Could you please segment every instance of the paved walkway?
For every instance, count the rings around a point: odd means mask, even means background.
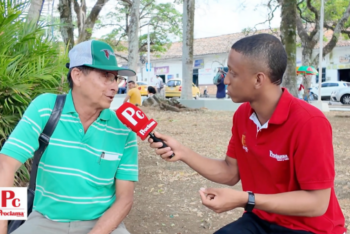
[[[213,98],[199,98],[199,100],[178,100],[183,103],[182,104],[186,105],[188,102],[188,106],[195,108],[202,108],[202,107],[213,110],[232,111],[234,111],[238,108],[239,104],[234,103],[228,98],[217,100],[219,99]],[[350,111],[350,105],[342,105],[342,104],[338,102],[334,102],[324,101],[324,102],[329,104],[329,107],[330,111]],[[121,106],[125,98],[126,94],[119,94],[115,96],[110,108],[110,109],[115,110]],[[142,96],[142,101],[146,98],[148,98],[146,96]]]

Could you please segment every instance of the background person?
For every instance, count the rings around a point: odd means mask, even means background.
[[[164,83],[162,78],[158,76],[157,77],[156,85],[157,93],[160,95],[162,95],[162,90],[164,87]]]
[[[127,95],[124,100],[123,103],[128,102],[128,101],[133,104],[137,106],[141,106],[141,95],[140,91],[136,88],[136,84],[135,81],[131,80],[129,81],[128,82],[128,90]]]
[[[154,87],[150,86],[149,85],[147,89],[148,95],[148,97],[150,97],[156,94],[156,91]]]
[[[218,73],[220,73],[220,77],[217,82],[216,87],[217,85],[217,90],[216,97],[217,99],[221,99],[225,98],[226,94],[226,90],[224,82],[225,75],[224,71],[220,68],[219,67]]]
[[[118,76],[118,79],[120,79],[120,82],[118,86],[118,94],[122,94],[126,93],[126,85],[127,83],[125,78],[121,76]]]

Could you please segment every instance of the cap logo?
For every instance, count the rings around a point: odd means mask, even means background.
[[[109,59],[110,56],[115,56],[113,52],[107,49],[104,49],[100,51],[103,51],[107,59]]]

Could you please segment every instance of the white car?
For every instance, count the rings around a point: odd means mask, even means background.
[[[339,81],[326,81],[328,82],[323,82],[321,85],[321,99],[325,99],[329,100],[331,97],[332,92],[337,90],[341,88],[350,87],[350,83],[349,82]],[[317,99],[318,95],[318,84],[316,84],[316,86],[312,88],[311,89],[310,91]]]
[[[333,101],[340,102],[345,105],[350,105],[350,84],[348,87],[344,88],[340,88],[337,90],[332,92],[331,96],[331,100]]]

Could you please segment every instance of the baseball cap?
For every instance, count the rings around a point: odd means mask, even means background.
[[[69,52],[69,60],[70,58],[69,68],[80,66],[85,66],[98,69],[109,71],[118,71],[118,75],[125,76],[134,76],[137,74],[133,70],[121,67],[118,67],[116,57],[113,50],[110,45],[104,42],[96,40],[88,40],[90,41],[85,41],[78,44],[73,47]]]

